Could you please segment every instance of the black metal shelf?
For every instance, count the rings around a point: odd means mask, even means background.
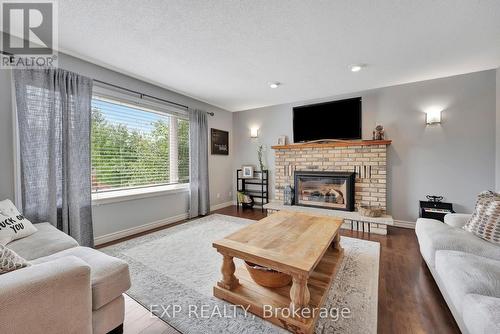
[[[247,180],[245,182],[246,184],[259,185],[264,184],[264,185],[267,183],[259,182],[251,182]]]
[[[257,191],[246,191],[246,195],[247,194],[253,197],[260,198],[267,198],[267,195],[263,195],[268,193],[267,192],[267,191],[263,193],[255,192]]]
[[[258,171],[254,172],[254,176],[256,174],[261,177],[245,178],[242,177],[242,170],[238,169],[236,172],[237,184],[237,192],[242,192],[256,199],[261,199],[253,203],[261,205],[262,212],[264,210],[263,206],[269,202],[268,184],[269,184],[269,170]],[[237,206],[239,210],[240,204],[243,208],[243,204],[239,202],[238,197],[237,198]]]

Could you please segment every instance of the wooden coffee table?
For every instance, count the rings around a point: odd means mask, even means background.
[[[234,304],[247,308],[251,312],[286,329],[295,333],[312,333],[317,320],[343,255],[343,250],[340,245],[339,231],[343,220],[325,216],[320,216],[296,212],[279,211],[212,244],[223,257],[222,278],[214,288],[214,296]],[[236,269],[232,258],[238,258],[288,274],[292,276],[292,284],[282,288],[267,288],[259,285],[253,281],[245,267]]]

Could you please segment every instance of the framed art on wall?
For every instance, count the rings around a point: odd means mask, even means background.
[[[227,131],[211,128],[211,154],[214,155],[228,155],[229,153],[229,132]]]

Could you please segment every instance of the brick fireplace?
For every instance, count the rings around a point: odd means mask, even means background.
[[[296,172],[346,172],[355,173],[354,192],[354,208],[357,204],[381,207],[386,211],[387,177],[387,148],[391,141],[341,141],[329,143],[295,144],[272,147],[275,151],[275,200],[283,202],[283,190],[285,186],[295,184],[294,176]]]

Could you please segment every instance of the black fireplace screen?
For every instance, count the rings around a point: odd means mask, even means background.
[[[346,172],[307,172],[295,171],[295,204],[297,205],[318,207],[332,209],[350,211],[354,211],[354,173]]]

